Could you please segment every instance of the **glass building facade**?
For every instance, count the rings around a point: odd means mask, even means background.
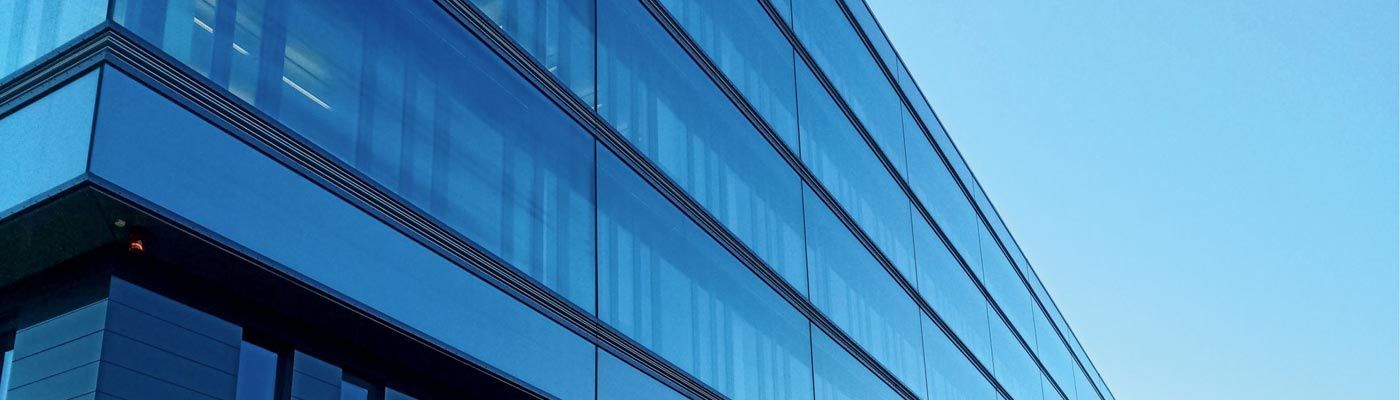
[[[490,398],[631,399],[692,398],[779,399],[1114,399],[863,0],[50,0],[0,0],[0,261],[0,400],[93,398],[346,399]]]

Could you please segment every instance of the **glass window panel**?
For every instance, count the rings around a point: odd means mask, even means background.
[[[605,351],[598,350],[598,400],[646,400],[685,399],[685,397],[649,376]]]
[[[245,341],[241,343],[236,381],[236,400],[273,400],[276,395],[276,387],[278,372],[278,354],[251,343]]]
[[[896,70],[895,65],[899,64],[894,48],[885,36],[871,11],[867,8],[864,0],[843,0],[857,22],[859,27],[867,39],[875,49],[880,58],[891,72]]]
[[[908,198],[841,112],[828,94],[806,68],[800,65],[798,88],[802,110],[800,115],[802,131],[801,158],[827,189],[906,277],[913,277],[911,214]]]
[[[921,393],[924,382],[919,317],[922,313],[915,303],[840,221],[809,190],[806,202],[809,245],[809,269],[811,277],[811,299],[815,306],[916,393]]]
[[[988,321],[988,306],[986,300],[969,275],[927,224],[916,220],[916,245],[919,270],[919,289],[922,296],[939,316],[977,357],[986,363],[991,361]]]
[[[797,149],[797,130],[795,82],[793,64],[795,58],[791,45],[776,27],[767,13],[757,1],[730,2],[707,0],[662,0],[674,17],[767,122],[792,149]]]
[[[367,387],[352,381],[346,380],[341,382],[339,400],[369,400],[370,391]]]
[[[0,186],[0,216],[9,209],[20,206],[35,197],[81,175],[86,169],[87,158],[98,79],[98,73],[88,74],[7,115],[0,117],[0,177],[5,181]]]
[[[599,3],[599,113],[658,166],[798,290],[806,288],[802,243],[801,179],[680,47],[636,0],[604,0]]]
[[[1034,302],[1014,267],[1009,262],[1000,248],[985,229],[982,232],[983,259],[984,263],[983,282],[992,296],[1022,337],[1026,339],[1028,343],[1033,343],[1034,331],[1033,322],[1034,308]]]
[[[794,1],[795,32],[809,53],[847,103],[866,129],[902,174],[905,167],[904,143],[902,132],[900,111],[902,107],[894,88],[876,63],[874,56],[863,43],[836,1]]]
[[[610,152],[599,149],[599,318],[728,396],[746,399],[806,399],[811,397],[807,320],[771,289]]]
[[[995,388],[977,368],[931,320],[924,318],[923,323],[925,358],[927,364],[928,390],[928,398],[943,400],[988,400],[995,399],[997,395]]]
[[[975,273],[981,273],[981,257],[977,216],[972,206],[934,148],[922,137],[911,138],[908,148],[911,168],[907,176],[911,189],[919,200]]]
[[[859,400],[882,399],[901,399],[900,395],[825,334],[813,328],[812,340],[815,386],[815,400]]]
[[[594,103],[594,59],[595,55],[594,10],[594,0],[470,0],[477,7],[532,56],[546,69],[556,76],[578,96],[588,104]]]
[[[1074,393],[1073,378],[1074,369],[1073,362],[1068,350],[1051,324],[1043,315],[1037,312],[1035,316],[1036,338],[1036,355],[1054,380],[1067,395],[1073,397]]]
[[[0,0],[0,78],[4,78],[92,28],[106,18],[107,0]]]
[[[1007,325],[993,320],[991,329],[992,335],[994,364],[993,371],[996,378],[1015,400],[1041,399],[1042,393],[1040,377],[1041,373],[1030,356],[1012,334]]]
[[[386,388],[385,391],[384,400],[418,400],[413,397],[398,391],[392,388]]]
[[[585,309],[593,309],[592,137],[439,8],[431,3],[366,2],[350,8],[334,0],[248,0],[216,2],[201,0],[117,0],[116,20],[206,75],[382,185]],[[211,47],[185,45],[197,38],[211,35],[222,42]]]
[[[3,351],[3,355],[0,355],[0,400],[6,400],[8,396],[12,366],[14,357],[14,350],[8,348]]]
[[[134,196],[182,218],[220,240],[240,246],[332,294],[340,296],[443,345],[485,362],[558,398],[585,398],[594,393],[594,346],[571,331],[293,171],[111,68],[105,71],[91,171]]]

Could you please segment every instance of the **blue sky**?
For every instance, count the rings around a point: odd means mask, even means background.
[[[1397,399],[1397,283],[1397,220],[1397,8],[1394,0],[1301,1],[961,0],[868,0],[947,128],[1119,399]]]

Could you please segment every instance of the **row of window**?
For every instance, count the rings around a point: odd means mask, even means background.
[[[705,235],[639,180],[631,192],[606,186],[605,178],[620,165],[605,151],[595,154],[589,136],[473,40],[434,6],[388,4],[349,8],[322,1],[115,0],[115,20],[444,223],[712,385],[738,394],[755,385],[741,381],[737,360],[710,359],[687,343],[705,343],[724,353],[752,355],[773,374],[800,372],[809,356],[788,350],[806,344],[801,317],[708,238],[694,250],[657,240],[678,232],[638,235],[630,233],[669,227],[700,238]],[[722,223],[910,387],[923,394],[927,372],[946,367],[922,364],[919,347],[927,348],[917,307],[845,228],[635,0],[604,0],[594,6],[591,1],[477,2],[480,6]],[[987,306],[930,226],[912,217],[911,205],[822,84],[773,27],[760,4],[719,5],[676,0],[663,2],[848,213],[990,369],[994,354],[1024,353],[1013,338],[998,341],[986,328]],[[911,164],[942,163],[928,142],[903,133],[914,125],[907,111],[886,124],[890,88],[851,68],[847,78],[825,63],[854,49],[853,32],[803,32],[847,25],[837,9],[773,4],[809,44],[838,36],[830,55],[808,48],[859,119],[887,156],[908,151]],[[921,193],[958,191],[956,184],[943,168],[915,168],[908,173],[936,172],[937,184],[910,183],[926,206],[955,207],[948,218],[929,208],[961,255],[981,274],[980,258],[1000,251],[959,191],[932,203]],[[1023,338],[1036,349],[1029,294],[1014,289],[1019,282],[1004,257],[989,257],[999,274],[982,277]],[[671,303],[687,311],[708,310],[713,321],[667,321],[665,301],[678,295],[666,281],[707,295]],[[653,196],[664,215],[619,217],[609,206]],[[972,241],[948,228],[959,217],[975,224]],[[707,283],[709,270],[723,270],[737,282]],[[1043,377],[1012,393],[1024,399]],[[741,324],[752,324],[750,335],[731,333]],[[903,155],[889,158],[905,173]],[[1019,293],[1020,298],[1003,300],[1002,290]],[[742,353],[743,346],[769,350]]]

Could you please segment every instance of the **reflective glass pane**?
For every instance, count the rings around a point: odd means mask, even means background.
[[[979,223],[975,211],[950,171],[933,147],[921,136],[909,139],[909,157],[911,168],[906,176],[912,191],[975,273],[981,273]]]
[[[636,0],[604,0],[599,2],[599,113],[678,184],[798,290],[806,287],[802,255],[801,182],[798,176],[720,90],[646,10]]]
[[[894,164],[902,173],[905,166],[904,144],[900,111],[902,107],[894,88],[882,72],[874,58],[844,14],[836,0],[794,2],[795,33],[864,126]],[[803,114],[807,112],[804,105]]]
[[[1042,399],[1041,373],[1025,349],[1012,335],[1007,325],[993,320],[991,331],[992,335],[994,364],[993,371],[997,379],[1015,400]]]
[[[811,393],[807,320],[675,207],[607,150],[599,150],[599,318],[728,396],[743,399],[810,399]]]
[[[802,111],[800,115],[802,134],[801,156],[804,162],[843,207],[906,277],[915,277],[913,270],[909,199],[877,158],[812,74],[800,65],[798,88]]]
[[[609,353],[605,351],[598,350],[598,400],[648,400],[685,399],[685,397]]]
[[[362,385],[347,380],[341,382],[339,400],[369,400],[370,390]]]
[[[104,75],[92,160],[92,172],[146,202],[178,216],[220,241],[236,244],[328,292],[351,301],[446,347],[474,357],[559,398],[590,397],[594,389],[594,346],[567,329],[339,197],[111,68]]]
[[[0,357],[0,400],[6,400],[8,396],[14,353],[12,349],[6,349]]]
[[[578,96],[590,105],[594,102],[594,69],[595,45],[594,22],[594,0],[470,0],[486,15],[550,72],[556,76]]]
[[[580,127],[432,2],[358,2],[353,8],[333,0],[169,0],[117,0],[116,20],[268,114],[395,193],[587,310],[593,306],[592,140]]]
[[[986,300],[969,275],[927,224],[916,220],[916,245],[919,270],[919,289],[922,296],[940,317],[978,358],[988,364],[991,360],[988,321],[988,306]]]
[[[106,15],[107,0],[0,0],[0,79],[5,77],[43,56],[103,21]]]
[[[922,313],[913,301],[891,276],[839,221],[809,190],[806,202],[809,246],[809,264],[812,302],[838,326],[917,393],[921,393],[924,382],[919,318]]]
[[[1074,368],[1069,352],[1048,320],[1044,318],[1043,314],[1035,313],[1036,339],[1036,355],[1054,380],[1067,395],[1073,398],[1074,394],[1073,378]]]
[[[386,388],[385,391],[384,400],[418,400],[411,396],[402,393],[392,388]]]
[[[813,329],[814,333],[812,342],[815,383],[815,400],[860,400],[883,399],[901,399],[900,395],[825,334]]]
[[[769,16],[758,1],[662,0],[672,15],[762,116],[793,150],[798,148],[794,69],[794,54],[790,44],[773,23]]]
[[[931,399],[966,400],[989,400],[997,398],[995,388],[977,368],[931,320],[924,319],[924,344],[929,392],[927,397]]]
[[[1029,343],[1033,343],[1034,332],[1033,317],[1036,312],[1034,302],[1017,272],[1007,259],[1001,249],[987,231],[983,230],[982,245],[983,249],[984,271],[982,276],[983,282],[993,298],[1023,338]]]
[[[7,115],[0,116],[0,177],[5,181],[0,186],[0,213],[25,203],[34,197],[82,174],[86,169],[87,158],[98,79],[98,73],[88,74]]]
[[[276,387],[278,372],[278,354],[261,347],[245,341],[240,346],[235,395],[235,400],[273,400],[276,395]]]

